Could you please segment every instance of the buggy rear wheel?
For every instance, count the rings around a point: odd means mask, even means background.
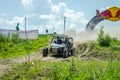
[[[75,49],[74,47],[71,51],[71,55],[73,55],[74,57],[75,53]]]
[[[46,57],[48,54],[48,48],[44,48],[43,51],[43,57]]]
[[[63,58],[67,58],[69,54],[68,51],[64,51],[63,56],[62,54]]]

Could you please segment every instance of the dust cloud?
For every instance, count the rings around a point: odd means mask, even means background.
[[[85,32],[86,31],[77,32],[73,29],[70,29],[66,31],[66,35],[68,35],[68,36],[73,38],[74,40],[74,46],[81,45],[79,44],[87,43],[89,41],[93,41],[97,40],[98,32],[99,31],[93,31],[87,32],[89,31]]]
[[[73,38],[74,40],[74,46],[77,46],[81,44],[86,43],[90,41],[96,41],[98,37],[99,30],[98,29],[91,31],[85,31],[77,32],[77,31],[73,29],[70,29],[66,30],[66,35],[67,35]],[[106,35],[107,34],[108,34],[112,37],[118,39],[116,40],[120,40],[120,27],[109,28],[105,27],[107,28],[103,29]]]
[[[120,40],[120,27],[116,27],[108,28],[106,27],[104,31],[105,31],[105,33],[109,34],[111,37],[116,38],[119,40]]]

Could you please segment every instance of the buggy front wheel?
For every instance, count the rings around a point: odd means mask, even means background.
[[[48,54],[48,48],[44,48],[43,51],[43,57],[46,57]]]

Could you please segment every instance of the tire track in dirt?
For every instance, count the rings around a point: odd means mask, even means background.
[[[1,77],[5,74],[11,70],[12,70],[13,66],[13,65],[22,63],[30,61],[28,60],[28,56],[23,56],[25,57],[21,57],[12,59],[2,60],[0,60],[0,77]],[[50,55],[46,57],[44,57],[42,56],[42,52],[35,52],[30,55],[30,59],[34,60],[32,61],[37,60],[45,61],[54,62],[65,61],[69,61],[70,59],[70,57],[66,58],[62,58],[62,56],[54,56]]]
[[[11,69],[12,71],[13,65],[23,63],[30,61],[28,60],[28,55],[26,55],[23,57],[16,58],[5,60],[0,60],[0,77],[5,74],[9,72]],[[54,56],[49,54],[47,57],[43,57],[42,54],[42,50],[38,50],[38,51],[31,54],[30,53],[30,58],[29,59],[32,59],[32,61],[37,60],[45,61],[49,62],[47,61],[52,62],[56,62],[69,61],[73,58],[72,57],[64,58],[61,57],[63,56]],[[85,60],[83,61],[91,60],[89,59],[95,60],[95,58],[89,58],[84,56],[87,55],[87,54],[91,48],[91,46],[89,45],[87,45],[85,51],[81,54],[77,55],[79,54],[77,52],[74,56],[76,57],[74,58],[81,61]]]

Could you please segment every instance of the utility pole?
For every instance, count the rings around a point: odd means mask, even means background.
[[[26,40],[28,40],[27,32],[26,23],[26,16],[25,19],[25,32]]]
[[[64,34],[65,36],[66,24],[66,17],[64,17]]]
[[[26,43],[26,49],[28,56],[28,63],[30,61],[30,57],[28,45],[28,37],[27,33],[26,20],[26,16],[25,19],[25,31]]]

